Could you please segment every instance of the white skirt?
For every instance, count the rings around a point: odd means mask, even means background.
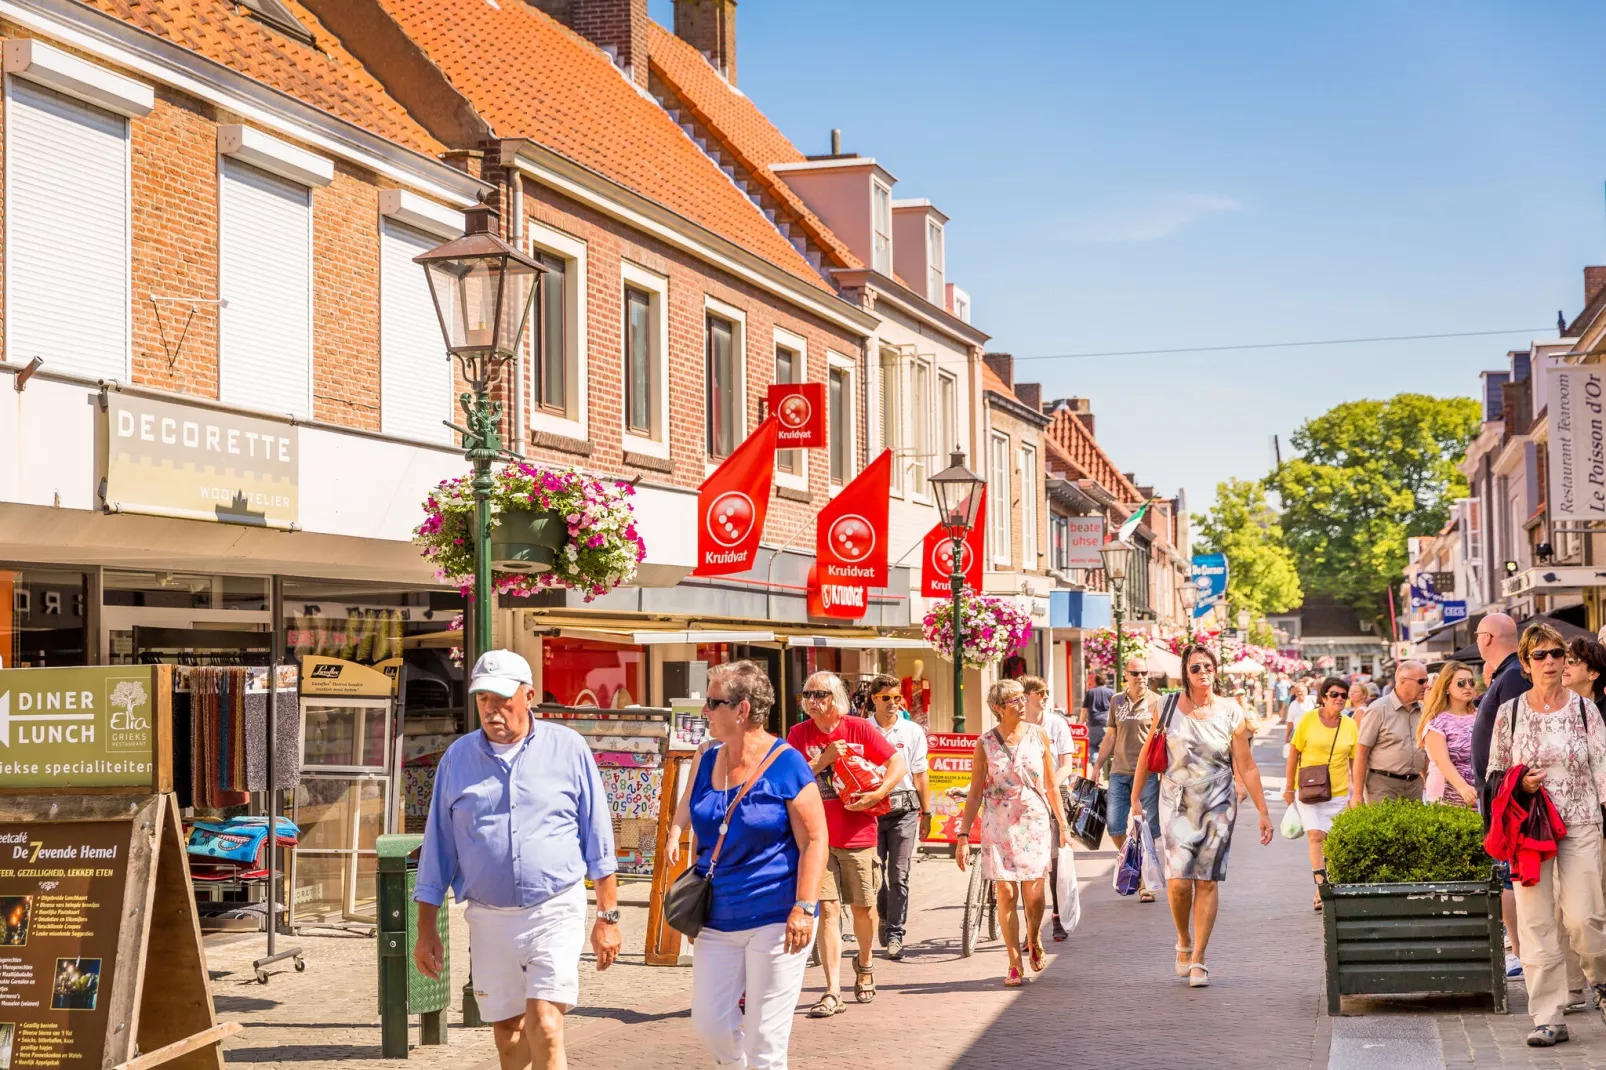
[[[1305,831],[1317,831],[1325,833],[1329,831],[1335,817],[1344,810],[1349,803],[1349,797],[1347,793],[1319,803],[1308,803],[1296,800],[1297,811]]]

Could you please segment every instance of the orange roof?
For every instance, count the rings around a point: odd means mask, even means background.
[[[752,177],[799,222],[808,235],[838,267],[857,268],[864,266],[843,243],[770,168],[774,164],[803,162],[806,158],[765,116],[754,103],[724,80],[695,48],[655,22],[649,28],[649,56],[652,69],[735,158]]]
[[[139,28],[257,80],[313,106],[424,154],[437,155],[445,150],[383,87],[310,12],[294,0],[282,2],[315,37],[316,50],[282,35],[235,5],[231,0],[83,0],[90,5]]]
[[[1125,502],[1138,502],[1144,499],[1133,483],[1124,476],[1098,444],[1081,420],[1069,410],[1062,407],[1054,412],[1045,436],[1047,440],[1060,447],[1087,476],[1094,479],[1113,495]]]
[[[807,260],[653,100],[634,88],[601,50],[521,0],[504,0],[499,4],[445,0],[377,0],[380,5],[501,138],[525,138],[542,145],[741,246],[821,289],[834,292]]]

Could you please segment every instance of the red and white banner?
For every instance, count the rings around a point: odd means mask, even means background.
[[[827,445],[825,411],[825,388],[823,383],[784,383],[771,385],[767,392],[768,409],[779,422],[778,449],[823,448]]]
[[[921,595],[932,598],[943,598],[952,596],[951,577],[954,570],[953,541],[940,522],[925,536],[922,561]],[[966,585],[976,592],[982,591],[983,575],[983,548],[985,539],[986,489],[983,486],[975,523],[962,544],[962,568]]]
[[[837,584],[820,582],[818,565],[810,566],[807,588],[807,611],[809,616],[844,619],[860,619],[866,614],[869,602],[869,588],[861,584]]]
[[[887,540],[892,452],[887,448],[819,512],[817,520],[816,556],[820,582],[824,584],[861,584],[868,587],[883,587],[887,584],[888,564]]]
[[[711,576],[742,572],[753,567],[763,530],[772,487],[778,424],[773,415],[765,419],[701,485],[698,500],[698,555],[694,575]]]

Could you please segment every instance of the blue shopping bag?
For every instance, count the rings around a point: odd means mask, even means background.
[[[1137,893],[1142,883],[1143,847],[1142,842],[1144,831],[1141,823],[1134,821],[1130,826],[1119,863],[1114,872],[1113,881],[1114,890],[1120,895],[1129,896]]]

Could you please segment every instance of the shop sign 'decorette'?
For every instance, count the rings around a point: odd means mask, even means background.
[[[293,424],[112,391],[105,392],[106,489],[103,495],[108,511],[288,529],[298,522],[299,432]]]
[[[771,496],[778,429],[777,417],[769,415],[701,485],[698,498],[698,555],[694,575],[715,576],[744,572],[754,566]]]
[[[953,542],[944,524],[938,523],[926,535],[923,544],[921,594],[929,598],[946,598],[952,595],[951,579],[953,568]],[[965,586],[975,590],[982,589],[984,556],[983,550],[986,527],[986,490],[983,486],[974,523],[962,544],[962,570]]]
[[[123,666],[0,670],[0,788],[151,787],[154,777],[155,697],[152,669]]]
[[[803,448],[808,449],[827,447],[824,388],[823,383],[782,383],[770,385],[767,392],[768,410],[776,416],[778,423],[777,447],[783,449]]]
[[[860,584],[871,587],[885,587],[888,581],[888,553],[887,542],[892,451],[888,448],[878,456],[819,513],[816,523],[816,553],[821,583]]]

